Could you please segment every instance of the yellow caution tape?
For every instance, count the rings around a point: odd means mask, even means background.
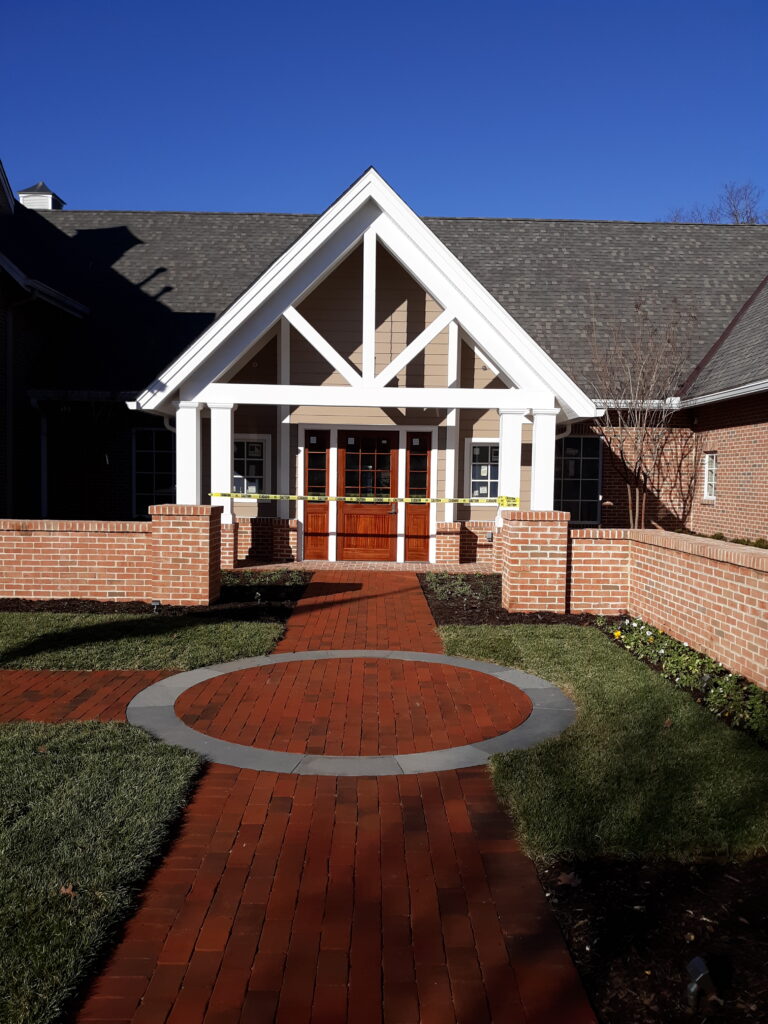
[[[418,504],[443,503],[466,504],[488,504],[508,508],[519,508],[519,498],[502,496],[492,498],[482,497],[437,498],[415,497],[372,497],[350,496],[310,495],[226,492],[210,492],[210,497],[221,497],[245,500],[256,500],[267,501],[280,500],[318,502],[323,503],[327,502],[372,503],[389,504],[395,502]]]

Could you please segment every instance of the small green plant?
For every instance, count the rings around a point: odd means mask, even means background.
[[[679,688],[694,693],[701,704],[734,727],[751,733],[762,743],[768,744],[768,693],[742,677],[729,671],[719,662],[637,618],[625,618],[611,621],[599,615],[595,621],[598,628],[612,636],[615,641],[645,662],[657,667],[663,676]]]
[[[462,574],[443,572],[425,574],[425,584],[430,596],[439,601],[462,601],[466,607],[466,603],[475,595],[466,575]]]

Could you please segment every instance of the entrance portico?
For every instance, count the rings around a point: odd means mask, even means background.
[[[299,556],[332,560],[435,561],[437,524],[477,518],[493,529],[497,495],[520,500],[521,509],[552,510],[557,427],[596,415],[593,404],[374,171],[368,171],[137,400],[134,407],[175,417],[177,440],[176,493],[180,505],[210,501],[222,507],[224,523],[246,516],[298,522]],[[429,506],[405,503],[406,498],[430,498]],[[303,495],[328,496],[329,501],[307,502]],[[378,498],[378,503],[348,500]]]

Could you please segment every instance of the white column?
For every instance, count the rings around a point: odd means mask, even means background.
[[[521,453],[522,437],[522,423],[527,410],[521,409],[499,409],[500,429],[500,441],[498,479],[498,496],[520,498]],[[501,522],[500,508],[497,517],[497,524]]]
[[[458,411],[455,407],[447,411],[446,422],[445,483],[445,498],[456,497],[457,466],[459,437],[458,424]],[[449,324],[448,333],[448,371],[447,384],[449,388],[459,387],[459,358],[460,348],[458,323],[454,320]],[[445,504],[445,522],[455,522],[456,508],[455,503]]]
[[[176,447],[176,504],[192,505],[201,504],[201,440],[200,411],[203,403],[185,401],[176,402],[177,409],[175,417]]]
[[[278,408],[278,428],[276,460],[277,464],[277,493],[290,493],[290,406],[281,404]],[[290,382],[290,326],[287,320],[281,317],[278,336],[278,383],[287,386]],[[282,500],[277,503],[277,514],[279,518],[287,519],[289,515],[289,501]],[[303,482],[297,481],[297,493],[301,493]]]
[[[533,409],[532,481],[531,490],[531,509],[539,511],[553,510],[554,491],[556,416],[559,410],[555,407],[545,409]]]
[[[227,404],[209,403],[211,423],[211,441],[210,446],[211,468],[211,491],[229,493],[233,490],[233,434],[235,405]],[[211,503],[223,507],[222,522],[232,523],[233,500],[229,497],[211,497]]]
[[[368,228],[363,237],[363,286],[362,309],[362,377],[365,382],[373,381],[375,374],[375,332],[376,272],[376,251],[377,241],[376,234],[373,228]]]

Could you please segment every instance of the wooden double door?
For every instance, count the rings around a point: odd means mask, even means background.
[[[337,494],[346,498],[386,498],[398,494],[399,431],[359,431],[338,429]],[[397,559],[398,501],[372,502],[348,500],[338,503],[336,560],[393,561]],[[407,497],[428,497],[430,484],[429,471],[431,434],[427,432],[409,432],[406,436],[405,471],[405,492]],[[330,431],[311,433],[305,448],[305,493],[328,493]],[[423,561],[429,558],[429,505],[405,504],[405,561]],[[308,503],[306,504],[304,553],[306,558],[328,558],[328,503]]]

